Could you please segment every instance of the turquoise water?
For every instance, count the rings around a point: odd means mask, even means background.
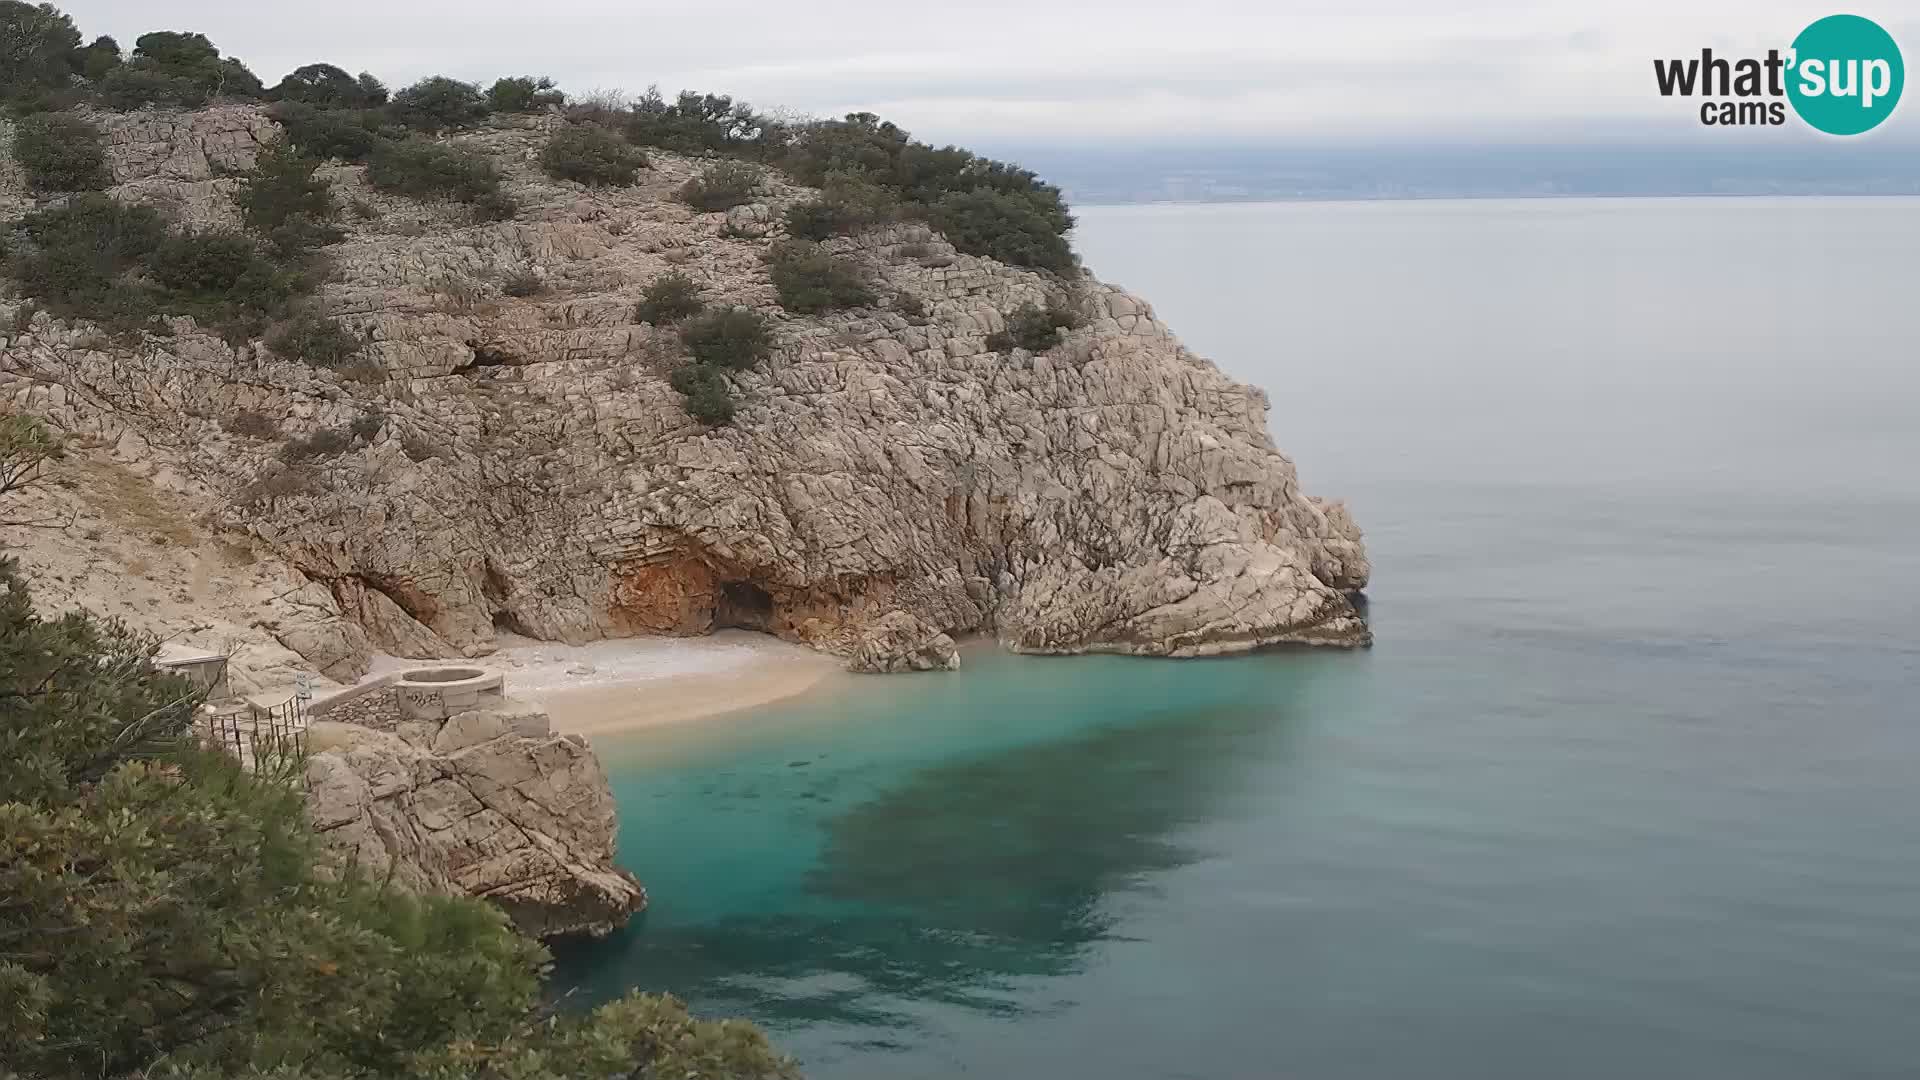
[[[1084,213],[1080,243],[1095,270],[1146,295],[1191,344],[1272,393],[1275,439],[1298,457],[1309,490],[1351,498],[1379,569],[1369,609],[1380,644],[1368,653],[1284,652],[1213,661],[1011,657],[976,647],[959,673],[870,680],[726,721],[602,744],[622,811],[622,860],[649,883],[655,907],[623,935],[562,954],[561,980],[589,1000],[636,986],[676,991],[705,1012],[758,1018],[818,1077],[1357,1078],[1892,1078],[1920,1073],[1920,709],[1920,490],[1911,252],[1920,248],[1920,202],[1669,201],[1101,208]]]

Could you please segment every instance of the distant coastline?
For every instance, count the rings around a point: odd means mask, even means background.
[[[1512,143],[1489,145],[1304,145],[1008,146],[1007,152],[1064,190],[1071,204],[1084,206],[1171,203],[1539,198],[1843,196],[1920,195],[1920,143],[1902,139],[1877,139],[1857,144],[1805,139],[1735,143],[1671,140],[1603,141],[1574,145]]]

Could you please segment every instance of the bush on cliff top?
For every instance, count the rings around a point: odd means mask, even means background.
[[[297,780],[302,761],[294,754],[267,755],[258,775],[199,745],[190,728],[196,697],[185,681],[156,671],[148,661],[155,644],[82,614],[40,619],[11,561],[0,561],[0,834],[8,840],[0,869],[0,1061],[27,1076],[262,1075],[351,1078],[494,1076],[533,1080],[638,1074],[701,1080],[790,1080],[797,1072],[748,1024],[693,1020],[676,1000],[635,994],[584,1014],[553,1014],[543,1006],[541,946],[511,932],[499,912],[475,900],[413,896],[353,874],[321,873]]]
[[[858,178],[895,194],[905,215],[925,217],[944,231],[959,250],[1072,278],[1078,271],[1066,235],[1074,224],[1058,188],[1043,182],[1032,172],[955,147],[937,148],[912,140],[904,130],[867,112],[799,128],[782,163],[802,183],[822,185],[837,177]]]
[[[436,134],[446,130],[470,127],[484,120],[491,111],[486,99],[477,86],[444,76],[433,76],[416,83],[394,94],[390,106],[390,116],[402,126],[429,134]]]
[[[197,108],[216,98],[259,99],[266,93],[259,79],[237,59],[222,57],[219,49],[202,33],[167,31],[144,34],[136,40],[135,49],[125,63],[112,67],[98,85],[101,98],[111,107],[124,110],[149,105]]]
[[[269,96],[279,101],[299,103],[322,108],[371,108],[383,105],[389,100],[385,86],[370,74],[363,72],[357,79],[339,67],[323,62],[298,67],[270,91]]]
[[[771,120],[754,112],[746,102],[737,102],[729,96],[683,91],[671,102],[666,101],[656,88],[652,88],[628,110],[627,135],[633,142],[685,154],[714,153],[753,160],[772,160],[784,145],[783,129]]]
[[[495,113],[527,113],[536,112],[549,106],[564,105],[567,96],[556,88],[553,79],[545,77],[507,77],[495,81],[486,93],[489,106]]]
[[[927,219],[944,233],[958,251],[985,256],[1013,265],[1045,270],[1065,278],[1078,276],[1078,263],[1065,236],[1056,230],[1056,221],[1044,206],[1027,197],[1005,192],[983,189],[945,194],[927,208]]]

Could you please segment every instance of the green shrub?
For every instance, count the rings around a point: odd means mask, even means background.
[[[265,344],[275,355],[323,369],[338,370],[345,368],[362,352],[363,341],[337,322],[311,310],[301,310],[276,326],[265,337]]]
[[[498,192],[500,180],[497,168],[489,158],[472,151],[416,138],[383,145],[375,150],[369,162],[367,176],[369,183],[378,190],[429,200],[451,200],[471,203]]]
[[[698,314],[705,307],[697,284],[689,277],[677,271],[661,274],[643,290],[642,297],[636,309],[636,316],[640,321],[655,325],[666,325]]]
[[[287,463],[308,462],[324,457],[337,456],[351,449],[353,438],[350,432],[337,428],[324,428],[304,437],[291,438],[282,446],[279,457]]]
[[[355,163],[365,163],[385,139],[385,121],[381,114],[369,109],[320,108],[296,101],[276,103],[269,114],[283,128],[285,141],[307,154],[324,160],[335,159]]]
[[[632,142],[688,154],[713,153],[758,160],[770,160],[784,144],[784,131],[777,123],[755,113],[750,106],[726,96],[683,91],[670,104],[652,87],[629,111],[627,133]]]
[[[276,438],[280,435],[280,427],[277,421],[264,413],[253,410],[242,410],[222,420],[221,427],[230,433],[250,438],[264,440]]]
[[[763,177],[762,170],[749,163],[737,161],[727,161],[711,166],[682,186],[680,196],[684,202],[698,210],[709,212],[721,211],[750,202]]]
[[[521,207],[515,199],[501,191],[493,191],[480,196],[472,201],[473,216],[477,223],[493,223],[511,220],[518,216]]]
[[[782,307],[795,313],[817,314],[839,309],[872,306],[877,299],[859,272],[847,262],[834,256],[810,241],[798,240],[779,244],[769,253],[770,275]]]
[[[892,220],[897,214],[897,201],[888,190],[860,176],[836,174],[826,179],[820,198],[790,207],[785,218],[789,234],[798,238],[819,241],[838,235],[850,235]]]
[[[525,1080],[648,1075],[679,1080],[794,1080],[798,1073],[749,1024],[696,1021],[673,999],[634,995],[589,1011],[557,1010],[541,976],[550,954],[512,932],[500,910],[471,899],[415,896],[373,875],[321,862],[301,791],[302,756],[271,740],[255,747],[253,767],[202,745],[192,725],[200,698],[185,681],[152,667],[153,641],[81,613],[42,619],[11,561],[0,563],[0,728],[0,935],[7,1013],[0,1027],[0,1058],[7,1072],[25,1077],[402,1077],[510,1077]],[[262,501],[319,487],[313,469],[292,465],[242,493]]]
[[[945,195],[929,207],[929,219],[959,251],[993,258],[1007,264],[1045,270],[1068,279],[1079,275],[1078,264],[1068,242],[1041,206],[1019,195],[982,189]]]
[[[200,323],[220,329],[232,340],[246,340],[259,335],[304,283],[295,275],[264,257],[252,239],[236,233],[204,232],[171,236],[147,259],[146,272],[160,291],[159,303],[165,311],[191,315]]]
[[[410,435],[403,438],[401,443],[402,451],[411,461],[418,463],[445,456],[445,450],[421,436]]]
[[[270,475],[258,478],[241,489],[234,497],[235,504],[244,507],[259,507],[277,498],[286,498],[316,493],[322,486],[320,476],[311,468],[303,464],[279,469]]]
[[[59,318],[82,318],[123,329],[137,326],[151,317],[155,308],[147,292],[127,279],[128,273],[142,265],[166,240],[165,222],[153,208],[125,205],[103,194],[85,193],[70,198],[64,205],[29,214],[20,223],[20,232],[26,242],[9,260],[8,268],[23,293],[38,300]]]
[[[541,166],[549,176],[593,186],[629,186],[635,183],[638,171],[647,165],[646,156],[618,136],[596,125],[573,126],[553,136],[541,154]]]
[[[696,363],[736,370],[746,369],[770,355],[772,346],[771,331],[765,319],[750,308],[732,307],[710,311],[691,321],[683,328],[682,338]]]
[[[473,126],[484,120],[490,112],[486,99],[477,86],[444,76],[434,76],[422,80],[395,94],[390,105],[390,113],[401,126],[430,134]]]
[[[1045,309],[1027,302],[1006,316],[1004,329],[988,336],[985,343],[989,351],[1002,352],[1018,347],[1032,352],[1044,352],[1058,344],[1063,330],[1078,328],[1082,321],[1078,314],[1069,308],[1050,301]]]
[[[339,209],[328,182],[315,176],[320,159],[306,155],[283,140],[276,140],[260,152],[253,172],[233,197],[248,228],[266,239],[282,257],[295,257],[314,247],[335,243],[344,237],[343,231],[333,224]]]
[[[567,96],[556,88],[552,78],[511,77],[497,80],[487,91],[487,100],[492,111],[498,113],[527,113],[536,112],[549,106],[564,105]]]
[[[691,363],[675,369],[670,376],[670,385],[685,397],[684,405],[689,415],[703,423],[714,426],[726,424],[732,420],[735,409],[730,387],[725,377],[718,369],[703,363]]]
[[[825,186],[836,175],[875,185],[892,194],[906,213],[926,216],[946,232],[960,250],[1071,277],[1078,271],[1065,235],[1073,224],[1059,190],[1026,170],[954,147],[935,148],[912,140],[904,130],[864,112],[841,120],[807,125],[791,141],[782,164],[798,181]],[[804,212],[796,236],[817,236],[832,227],[832,218],[818,211]]]
[[[24,118],[16,126],[12,154],[24,171],[31,186],[39,192],[102,191],[111,184],[100,130],[91,122],[72,114],[54,113]]]

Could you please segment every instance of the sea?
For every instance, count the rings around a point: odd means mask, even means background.
[[[1271,396],[1270,429],[1311,493],[1347,499],[1371,548],[1370,651],[1278,651],[1218,660],[1018,657],[971,645],[960,672],[857,680],[722,720],[598,742],[620,804],[620,859],[650,886],[652,910],[613,939],[561,950],[557,980],[581,1006],[637,988],[678,994],[702,1015],[752,1018],[813,1077],[829,1080],[1413,1080],[1834,1080],[1920,1077],[1920,238],[1920,199],[1728,198],[1166,205],[1081,208],[1076,243],[1093,272],[1146,298],[1190,347]]]

